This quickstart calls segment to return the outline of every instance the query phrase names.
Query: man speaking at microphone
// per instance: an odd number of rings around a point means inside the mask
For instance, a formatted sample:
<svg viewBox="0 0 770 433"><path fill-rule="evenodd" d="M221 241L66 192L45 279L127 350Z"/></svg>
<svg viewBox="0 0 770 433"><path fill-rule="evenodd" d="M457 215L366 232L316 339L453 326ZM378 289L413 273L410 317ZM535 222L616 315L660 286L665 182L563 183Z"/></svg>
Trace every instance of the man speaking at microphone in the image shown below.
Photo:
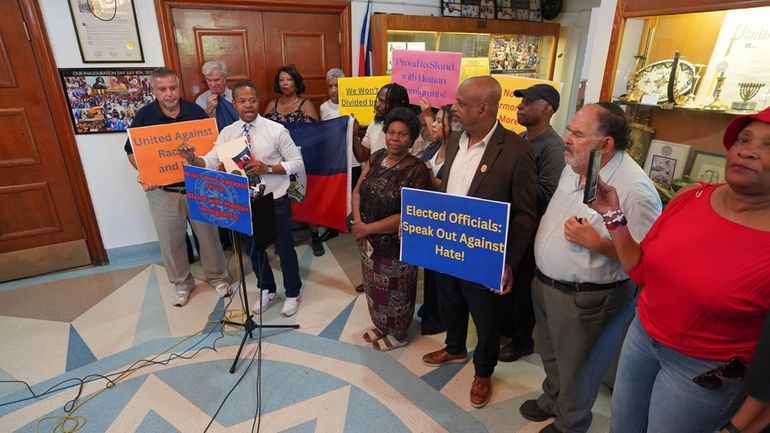
<svg viewBox="0 0 770 433"><path fill-rule="evenodd" d="M250 177L261 178L265 186L265 194L272 193L274 198L276 233L275 243L283 275L286 297L281 313L288 317L296 313L299 307L301 282L299 274L298 262L291 230L291 207L287 192L290 182L289 176L300 172L305 168L300 151L291 138L287 129L280 124L259 116L259 98L256 86L251 81L243 81L233 85L233 103L239 117L237 121L222 130L212 150L202 158L195 155L195 148L185 144L179 145L179 155L191 165L217 170L221 162L216 151L217 146L245 136L254 160L245 164L246 174ZM252 248L250 255L252 266L257 277L261 295L253 306L254 313L259 314L278 301L277 290L272 270L267 261L267 254L265 250Z"/></svg>

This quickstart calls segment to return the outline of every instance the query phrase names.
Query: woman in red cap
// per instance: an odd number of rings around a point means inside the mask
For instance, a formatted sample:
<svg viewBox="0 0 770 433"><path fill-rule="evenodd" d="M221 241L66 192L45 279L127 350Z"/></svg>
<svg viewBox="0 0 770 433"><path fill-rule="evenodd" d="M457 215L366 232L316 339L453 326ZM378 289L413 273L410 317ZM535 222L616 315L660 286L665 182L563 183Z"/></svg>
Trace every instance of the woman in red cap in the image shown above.
<svg viewBox="0 0 770 433"><path fill-rule="evenodd" d="M770 112L770 107L759 113L734 118L725 131L723 142L727 151L726 184L698 184L684 190L669 204L641 243L637 244L630 235L614 188L600 180L598 199L590 206L602 215L622 263L629 275L642 289L638 302L637 313L624 342L612 400L611 432L688 433L739 432L752 422L744 417L731 418L748 394L751 399L746 403L755 414L765 411L770 404L770 368L758 366L768 364L766 349L755 351L762 327L770 308ZM754 363L749 379L743 380L749 363Z"/></svg>

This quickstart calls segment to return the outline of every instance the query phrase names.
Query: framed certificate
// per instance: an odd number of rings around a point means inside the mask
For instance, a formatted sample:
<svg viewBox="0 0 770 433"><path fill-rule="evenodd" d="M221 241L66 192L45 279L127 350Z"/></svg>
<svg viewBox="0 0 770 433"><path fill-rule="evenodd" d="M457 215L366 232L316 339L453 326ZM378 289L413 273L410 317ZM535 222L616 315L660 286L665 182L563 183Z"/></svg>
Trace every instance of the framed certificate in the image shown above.
<svg viewBox="0 0 770 433"><path fill-rule="evenodd" d="M68 0L71 14L75 28L82 60L85 63L140 63L144 61L142 48L138 30L133 0Z"/></svg>

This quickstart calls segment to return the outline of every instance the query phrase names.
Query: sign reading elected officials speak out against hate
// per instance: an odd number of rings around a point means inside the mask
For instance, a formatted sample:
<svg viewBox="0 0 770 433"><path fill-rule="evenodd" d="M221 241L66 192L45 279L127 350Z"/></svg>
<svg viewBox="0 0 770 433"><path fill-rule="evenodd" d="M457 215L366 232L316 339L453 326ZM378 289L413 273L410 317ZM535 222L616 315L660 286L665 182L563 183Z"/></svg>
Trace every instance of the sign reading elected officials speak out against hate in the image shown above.
<svg viewBox="0 0 770 433"><path fill-rule="evenodd" d="M338 79L339 111L341 115L351 115L357 119L360 125L368 125L373 121L374 115L374 108L378 92L385 85L391 82L391 76L372 76L368 77L344 77Z"/></svg>
<svg viewBox="0 0 770 433"><path fill-rule="evenodd" d="M400 260L429 269L448 274L477 283L494 290L501 291L501 282L504 269L510 204L508 203L408 188L403 188L401 206L401 252Z"/></svg>
<svg viewBox="0 0 770 433"><path fill-rule="evenodd" d="M184 181L183 160L179 155L177 150L180 144L186 143L195 148L197 155L204 155L209 152L218 136L216 119L212 118L133 128L128 128L128 135L133 151L140 177L144 183L160 185L167 185Z"/></svg>
<svg viewBox="0 0 770 433"><path fill-rule="evenodd" d="M427 99L433 107L438 107L455 102L457 89L460 83L460 76L462 57L462 53L454 52L420 51L406 50L394 50L392 60L392 77L393 81L405 87L409 95L409 102L417 106L423 98Z"/></svg>

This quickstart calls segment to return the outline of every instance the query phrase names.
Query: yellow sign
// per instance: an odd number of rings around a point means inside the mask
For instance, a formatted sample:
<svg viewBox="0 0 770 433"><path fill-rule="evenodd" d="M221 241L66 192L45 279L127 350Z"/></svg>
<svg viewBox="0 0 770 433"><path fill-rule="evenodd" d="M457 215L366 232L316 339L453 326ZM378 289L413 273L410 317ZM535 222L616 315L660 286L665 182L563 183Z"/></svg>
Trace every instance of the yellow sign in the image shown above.
<svg viewBox="0 0 770 433"><path fill-rule="evenodd" d="M353 115L361 125L367 125L372 122L374 115L374 107L377 95L382 86L391 82L391 76L372 76L370 77L355 77L339 78L338 82L339 100L339 111L341 115Z"/></svg>
<svg viewBox="0 0 770 433"><path fill-rule="evenodd" d="M517 133L523 132L526 128L518 124L517 117L518 106L521 102L521 98L514 96L514 91L524 89L536 84L548 84L554 87L559 92L562 86L560 82L527 78L522 77L499 75L496 74L492 76L501 84L503 91L498 110L498 119L504 127Z"/></svg>
<svg viewBox="0 0 770 433"><path fill-rule="evenodd" d="M480 58L462 58L460 82L464 81L465 79L477 76L486 76L490 75L489 58L485 57Z"/></svg>
<svg viewBox="0 0 770 433"><path fill-rule="evenodd" d="M144 183L160 185L167 185L184 181L182 165L183 161L179 155L177 149L180 144L186 143L195 148L197 155L205 155L213 146L218 134L216 119L211 118L206 119L132 128L127 131L137 165L140 177Z"/></svg>

